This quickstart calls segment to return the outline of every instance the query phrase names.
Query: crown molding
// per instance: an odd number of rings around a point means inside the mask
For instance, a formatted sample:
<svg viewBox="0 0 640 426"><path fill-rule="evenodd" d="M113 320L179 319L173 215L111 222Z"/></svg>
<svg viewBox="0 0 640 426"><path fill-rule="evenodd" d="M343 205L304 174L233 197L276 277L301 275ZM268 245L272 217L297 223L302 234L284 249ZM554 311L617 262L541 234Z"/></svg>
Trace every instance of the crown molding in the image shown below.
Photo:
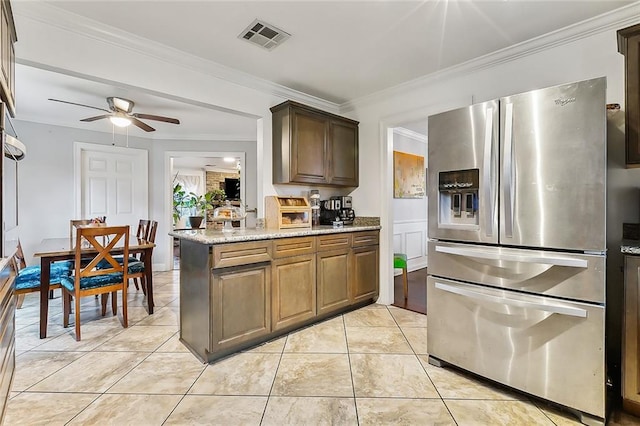
<svg viewBox="0 0 640 426"><path fill-rule="evenodd" d="M175 134L165 132L161 135L157 134L152 135L147 133L138 135L129 133L129 137L134 137L138 139L144 139L150 141L192 141L215 142L245 142L256 143L256 138L252 137L244 137L239 135L213 134L191 134L187 135ZM49 120L43 120L38 117L21 116L21 119L12 119L12 123L23 123L27 125L33 124L38 125L45 125L58 127L76 130L102 133L112 135L113 131L107 131L88 128L80 124L76 125L60 124L62 123ZM119 130L115 134L117 139L127 136Z"/></svg>
<svg viewBox="0 0 640 426"><path fill-rule="evenodd" d="M427 143L427 136L411 130L401 127L394 127L393 132L398 135L406 137L422 143Z"/></svg>
<svg viewBox="0 0 640 426"><path fill-rule="evenodd" d="M353 100L340 104L340 114L353 111L358 108L383 101L389 98L410 92L442 80L466 75L489 68L559 46L573 42L602 32L619 29L640 22L640 0L629 5L525 41L447 68Z"/></svg>
<svg viewBox="0 0 640 426"><path fill-rule="evenodd" d="M129 50L141 55L151 57L178 66L206 74L225 81L285 99L289 99L304 103L336 114L339 110L339 104L307 94L223 65L150 40L107 25L97 21L64 10L47 3L39 2L15 2L13 9L14 15L20 16L88 38L113 45L119 48Z"/></svg>

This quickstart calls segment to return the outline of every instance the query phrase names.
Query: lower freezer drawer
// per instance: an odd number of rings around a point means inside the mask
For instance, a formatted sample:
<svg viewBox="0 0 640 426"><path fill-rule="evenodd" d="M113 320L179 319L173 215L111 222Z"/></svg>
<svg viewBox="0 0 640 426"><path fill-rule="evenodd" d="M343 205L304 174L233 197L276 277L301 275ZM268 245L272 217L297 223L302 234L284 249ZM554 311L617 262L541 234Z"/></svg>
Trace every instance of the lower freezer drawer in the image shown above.
<svg viewBox="0 0 640 426"><path fill-rule="evenodd" d="M427 344L429 355L503 384L601 418L605 418L605 311L604 306L565 301L547 297L526 295L510 291L463 283L429 276L427 290L427 310L429 317L429 326L427 330Z"/></svg>

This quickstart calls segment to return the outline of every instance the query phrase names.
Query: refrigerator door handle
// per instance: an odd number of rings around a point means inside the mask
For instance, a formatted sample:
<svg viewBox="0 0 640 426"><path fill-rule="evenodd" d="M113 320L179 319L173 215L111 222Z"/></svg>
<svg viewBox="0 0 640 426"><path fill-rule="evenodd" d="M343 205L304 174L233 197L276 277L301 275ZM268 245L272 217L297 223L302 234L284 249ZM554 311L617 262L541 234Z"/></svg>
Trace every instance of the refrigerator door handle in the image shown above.
<svg viewBox="0 0 640 426"><path fill-rule="evenodd" d="M485 228L487 236L493 236L493 221L495 213L494 210L495 206L494 197L493 166L492 156L493 146L493 141L492 137L493 133L493 108L487 108L486 113L485 131L484 152L483 178L484 196L484 202L488 207L488 213L486 217L486 221Z"/></svg>
<svg viewBox="0 0 640 426"><path fill-rule="evenodd" d="M436 282L434 287L440 290L466 297L498 304L519 307L527 309L533 309L548 312L554 314L559 314L583 318L587 318L587 311L584 309L563 305L548 303L540 303L513 299L506 297L502 297L481 293L447 284Z"/></svg>
<svg viewBox="0 0 640 426"><path fill-rule="evenodd" d="M504 174L503 178L504 182L504 197L505 201L504 205L505 213L505 233L506 237L513 238L514 204L513 188L514 184L513 179L514 175L513 170L513 134L512 136L513 107L512 103L506 103L505 132L504 168Z"/></svg>
<svg viewBox="0 0 640 426"><path fill-rule="evenodd" d="M588 268L588 260L575 258L559 256L543 256L521 255L509 253L500 253L495 251L476 249L471 249L454 247L436 246L435 249L438 252L467 257L486 259L493 260L510 261L526 263L546 264L556 266L562 266L578 268Z"/></svg>

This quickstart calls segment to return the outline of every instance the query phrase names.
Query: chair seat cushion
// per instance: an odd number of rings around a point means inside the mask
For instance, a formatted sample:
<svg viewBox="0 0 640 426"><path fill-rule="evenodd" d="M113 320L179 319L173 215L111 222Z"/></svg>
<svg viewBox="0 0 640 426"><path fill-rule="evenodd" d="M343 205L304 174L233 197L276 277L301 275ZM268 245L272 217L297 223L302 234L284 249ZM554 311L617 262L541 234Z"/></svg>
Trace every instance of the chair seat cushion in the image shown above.
<svg viewBox="0 0 640 426"><path fill-rule="evenodd" d="M406 268L407 266L407 255L402 253L394 253L394 268Z"/></svg>
<svg viewBox="0 0 640 426"><path fill-rule="evenodd" d="M40 266L34 265L23 268L19 271L15 279L15 290L36 289L40 288L41 269ZM59 284L62 276L69 276L71 270L72 262L56 262L51 264L50 277L50 284Z"/></svg>
<svg viewBox="0 0 640 426"><path fill-rule="evenodd" d="M133 274L140 273L144 272L144 263L136 260L137 261L131 262L128 265L128 270L129 274Z"/></svg>
<svg viewBox="0 0 640 426"><path fill-rule="evenodd" d="M111 264L105 259L103 259L97 264L96 269L106 269L111 267ZM138 261L140 260L135 257L131 256L128 258L129 264L130 264L134 262L140 262ZM123 262L123 256L114 256L114 259L120 264L124 263Z"/></svg>
<svg viewBox="0 0 640 426"><path fill-rule="evenodd" d="M82 290L87 289L103 287L122 282L123 278L123 274L121 272L112 273L93 277L85 277L80 279L80 287ZM61 285L66 289L70 291L74 291L75 275L70 275L61 277Z"/></svg>

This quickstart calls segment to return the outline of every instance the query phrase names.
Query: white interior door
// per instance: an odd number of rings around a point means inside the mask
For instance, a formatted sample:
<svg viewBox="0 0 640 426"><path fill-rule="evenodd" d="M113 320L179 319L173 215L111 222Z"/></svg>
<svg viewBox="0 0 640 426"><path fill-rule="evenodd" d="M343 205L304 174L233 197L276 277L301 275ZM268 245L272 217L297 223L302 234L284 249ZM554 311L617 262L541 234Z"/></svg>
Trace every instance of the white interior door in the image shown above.
<svg viewBox="0 0 640 426"><path fill-rule="evenodd" d="M76 218L92 218L106 215L108 225L130 225L135 230L139 220L148 218L148 151L144 150L93 144L75 143L75 152L76 208Z"/></svg>

